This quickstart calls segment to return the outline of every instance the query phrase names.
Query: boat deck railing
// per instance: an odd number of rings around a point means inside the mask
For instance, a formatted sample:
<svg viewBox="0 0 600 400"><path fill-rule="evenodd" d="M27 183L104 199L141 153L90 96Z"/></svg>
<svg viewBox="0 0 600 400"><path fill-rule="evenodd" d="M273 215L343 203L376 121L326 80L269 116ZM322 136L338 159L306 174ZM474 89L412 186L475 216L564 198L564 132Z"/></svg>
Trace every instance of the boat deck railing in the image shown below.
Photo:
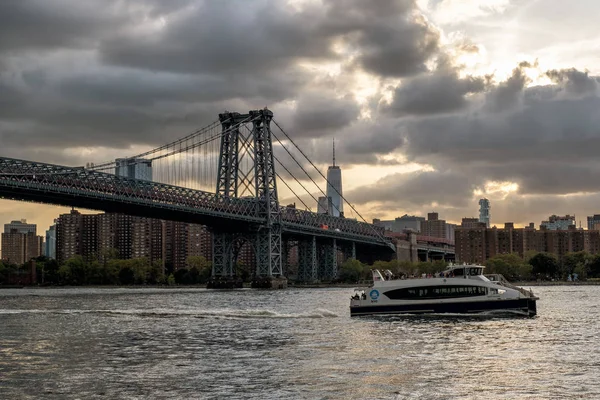
<svg viewBox="0 0 600 400"><path fill-rule="evenodd" d="M504 286L513 289L517 290L525 296L528 297L534 297L533 293L530 289L529 291L523 288L516 286L512 284L501 274L493 274L489 276L495 278L490 281L497 282L500 286Z"/></svg>

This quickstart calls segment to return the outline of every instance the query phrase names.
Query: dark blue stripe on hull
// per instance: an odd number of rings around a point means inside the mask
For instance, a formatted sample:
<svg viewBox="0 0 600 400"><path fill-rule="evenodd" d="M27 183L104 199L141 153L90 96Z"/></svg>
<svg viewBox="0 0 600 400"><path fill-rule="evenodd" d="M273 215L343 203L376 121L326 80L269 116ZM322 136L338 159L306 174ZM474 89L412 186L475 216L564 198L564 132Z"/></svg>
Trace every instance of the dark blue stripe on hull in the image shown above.
<svg viewBox="0 0 600 400"><path fill-rule="evenodd" d="M523 312L530 316L536 316L536 301L529 299L516 299L514 300L498 300L474 302L441 303L392 305L376 305L368 306L350 307L351 316L375 314L395 314L410 313L414 314L433 313L479 313L488 311L503 310L510 310Z"/></svg>

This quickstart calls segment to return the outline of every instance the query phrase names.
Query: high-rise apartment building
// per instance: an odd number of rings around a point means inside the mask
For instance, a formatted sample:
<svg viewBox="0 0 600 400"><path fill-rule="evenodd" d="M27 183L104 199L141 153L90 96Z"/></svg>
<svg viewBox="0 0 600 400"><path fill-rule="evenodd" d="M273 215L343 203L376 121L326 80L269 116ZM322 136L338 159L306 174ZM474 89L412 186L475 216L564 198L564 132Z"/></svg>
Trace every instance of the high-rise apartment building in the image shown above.
<svg viewBox="0 0 600 400"><path fill-rule="evenodd" d="M596 214L592 215L594 216L588 216L587 219L587 229L590 230L600 230L600 215Z"/></svg>
<svg viewBox="0 0 600 400"><path fill-rule="evenodd" d="M600 231L586 231L572 227L567 230L555 230L545 229L537 230L531 225L524 228L514 228L513 223L506 223L504 228L485 228L482 223L479 227L460 227L456 229L456 258L458 262L483 263L488 259L500 254L507 254L514 253L522 256L529 251L544 252L554 254L560 258L570 252L587 251L593 254L600 254Z"/></svg>
<svg viewBox="0 0 600 400"><path fill-rule="evenodd" d="M120 158L115 160L116 166L115 175L129 178L136 179L152 181L152 161L147 159L139 158Z"/></svg>
<svg viewBox="0 0 600 400"><path fill-rule="evenodd" d="M188 243L188 256L203 256L208 260L212 260L212 234L208 230L206 226L195 224L190 224L188 231L189 236Z"/></svg>
<svg viewBox="0 0 600 400"><path fill-rule="evenodd" d="M539 228L543 229L544 228L550 230L568 230L571 226L575 227L576 225L575 216L568 215L562 216L555 215L551 215L547 221L542 221Z"/></svg>
<svg viewBox="0 0 600 400"><path fill-rule="evenodd" d="M410 216L407 214L396 218L393 222L393 226L392 230L395 232L402 232L407 229L412 230L416 232L421 232L421 223L425 222L425 217L414 216Z"/></svg>
<svg viewBox="0 0 600 400"><path fill-rule="evenodd" d="M52 259L56 259L56 225L52 225L46 232L45 249L45 256Z"/></svg>
<svg viewBox="0 0 600 400"><path fill-rule="evenodd" d="M491 212L490 214L491 207L490 202L487 198L484 198L479 200L479 207L480 205L479 214L479 222L484 223L487 229L488 228L490 227Z"/></svg>
<svg viewBox="0 0 600 400"><path fill-rule="evenodd" d="M179 269L185 268L187 264L188 250L189 224L175 221L164 221L165 227L163 240L164 242L164 259L167 270L171 270L175 271Z"/></svg>
<svg viewBox="0 0 600 400"><path fill-rule="evenodd" d="M4 232L1 237L2 242L1 249L1 254L2 260L12 264L21 265L33 258L35 258L43 254L43 238L36 235L38 227L34 224L28 224L25 218L20 220L14 220L4 225Z"/></svg>
<svg viewBox="0 0 600 400"><path fill-rule="evenodd" d="M73 210L68 214L62 214L55 220L56 226L56 259L58 263L62 263L71 258L81 253L80 246L81 215L77 210Z"/></svg>
<svg viewBox="0 0 600 400"><path fill-rule="evenodd" d="M372 225L378 226L384 228L385 231L389 231L392 232L393 230L393 226L394 220L389 220L373 219L372 223L374 224Z"/></svg>
<svg viewBox="0 0 600 400"><path fill-rule="evenodd" d="M24 234L19 233L16 229L11 232L3 232L1 237L2 241L2 261L11 264L15 264L20 265L24 263L24 242L23 238Z"/></svg>
<svg viewBox="0 0 600 400"><path fill-rule="evenodd" d="M150 259L152 255L152 225L150 222L151 218L139 217L133 217L131 223L131 258L146 258Z"/></svg>
<svg viewBox="0 0 600 400"><path fill-rule="evenodd" d="M462 262L476 263L481 264L485 262L487 253L486 248L486 227L482 224L478 226L466 228L462 227L457 227L455 231L455 244L456 260Z"/></svg>
<svg viewBox="0 0 600 400"><path fill-rule="evenodd" d="M37 228L36 224L28 224L26 219L22 219L20 220L16 220L6 224L4 224L4 232L9 233L13 232L25 234L30 233L37 234Z"/></svg>
<svg viewBox="0 0 600 400"><path fill-rule="evenodd" d="M486 227L485 223L480 222L478 218L475 218L467 217L462 219L460 227L463 228L473 228Z"/></svg>
<svg viewBox="0 0 600 400"><path fill-rule="evenodd" d="M447 221L439 219L439 216L437 212L432 212L428 214L427 220L420 223L421 227L421 235L432 237L441 238L446 238L447 231L446 222Z"/></svg>
<svg viewBox="0 0 600 400"><path fill-rule="evenodd" d="M446 223L446 234L445 239L449 240L450 242L454 242L455 240L455 230L457 226L456 224Z"/></svg>
<svg viewBox="0 0 600 400"><path fill-rule="evenodd" d="M397 217L393 220L387 220L373 219L373 224L377 226L383 227L387 231L401 233L407 230L411 230L415 232L421 232L421 223L425 221L425 217L411 216L406 214L401 217Z"/></svg>

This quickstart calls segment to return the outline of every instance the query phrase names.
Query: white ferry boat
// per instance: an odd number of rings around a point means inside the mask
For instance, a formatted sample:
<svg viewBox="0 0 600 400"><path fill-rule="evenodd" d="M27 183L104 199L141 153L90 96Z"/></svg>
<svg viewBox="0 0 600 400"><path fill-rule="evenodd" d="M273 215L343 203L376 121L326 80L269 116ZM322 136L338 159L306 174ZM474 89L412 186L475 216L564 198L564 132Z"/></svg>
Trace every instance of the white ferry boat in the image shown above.
<svg viewBox="0 0 600 400"><path fill-rule="evenodd" d="M432 277L426 277L406 279L391 279L391 271L386 271L386 280L379 270L373 270L373 285L366 289L355 289L355 294L351 297L350 310L351 316L397 314L452 313L508 313L532 317L536 315L536 302L538 298L532 292L512 285L504 279L500 279L496 275L496 280L492 281L483 275L484 267L479 265L450 265L446 270Z"/></svg>

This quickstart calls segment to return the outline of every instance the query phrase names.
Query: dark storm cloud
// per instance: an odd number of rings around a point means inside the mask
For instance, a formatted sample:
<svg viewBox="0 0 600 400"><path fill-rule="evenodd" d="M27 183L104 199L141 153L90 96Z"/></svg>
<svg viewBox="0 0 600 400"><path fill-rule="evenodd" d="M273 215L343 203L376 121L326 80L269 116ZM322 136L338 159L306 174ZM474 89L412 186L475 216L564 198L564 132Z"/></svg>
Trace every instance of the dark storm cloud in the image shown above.
<svg viewBox="0 0 600 400"><path fill-rule="evenodd" d="M591 143L600 140L600 129L597 125L600 121L600 98L588 98L586 99L558 99L531 102L525 107L508 115L481 112L467 115L457 115L417 120L410 123L407 129L408 135L407 153L416 159L434 156L455 162L485 161L491 163L505 163L515 160L529 159L546 160L569 160L596 159L594 152L587 148Z"/></svg>
<svg viewBox="0 0 600 400"><path fill-rule="evenodd" d="M425 62L439 51L439 34L426 20L415 13L416 7L413 1L395 0L382 0L374 3L354 0L326 0L323 7L309 6L297 12L283 1L267 0L255 1L250 8L246 0L224 2L197 2L194 7L169 19L163 28L150 33L125 31L102 43L100 50L103 60L107 63L153 70L200 73L261 74L287 67L293 62L303 59L322 60L339 58L332 49L334 41L340 39L358 53L358 64L368 71L385 76L403 76L426 70Z"/></svg>
<svg viewBox="0 0 600 400"><path fill-rule="evenodd" d="M600 172L597 150L600 146L600 99L596 90L597 78L575 70L551 71L548 75L554 79L554 85L526 87L529 82L524 69L537 67L521 62L506 81L494 85L486 76L483 91L466 99L467 105L451 114L439 115L417 114L400 118L383 130L365 130L366 135L350 135L346 144L348 152L388 154L400 151L412 161L433 166L436 171L405 175L389 176L383 180L348 193L355 202L373 204L377 203L406 210L413 210L431 203L436 203L445 211L447 218L459 221L462 216L469 216L462 207L473 201L474 189L486 191L486 182L513 182L518 184L518 192L510 195L501 202L506 205L501 215L511 221L509 204L523 204L529 213L537 216L540 211L523 199L529 196L560 196L576 193L600 193L600 186L594 182ZM435 72L402 82L397 92L408 91L415 82L435 82ZM569 203L572 197L560 197L552 205ZM504 198L490 189L492 198ZM513 219L522 222L522 212ZM559 207L551 213L561 212ZM382 125L382 118L376 123Z"/></svg>
<svg viewBox="0 0 600 400"><path fill-rule="evenodd" d="M405 207L427 205L434 203L441 205L452 205L458 207L466 205L466 199L471 196L473 190L480 182L462 174L452 171L422 171L420 172L390 175L372 184L348 192L346 196L352 203L363 204L375 201L391 204L401 204Z"/></svg>
<svg viewBox="0 0 600 400"><path fill-rule="evenodd" d="M82 1L60 0L3 0L0 4L0 51L21 52L27 50L50 50L64 48L92 49L103 40L107 40L119 31L126 30L147 18L154 18L172 13L181 9L193 2L193 0L134 0L126 2L115 0L90 0Z"/></svg>
<svg viewBox="0 0 600 400"><path fill-rule="evenodd" d="M525 74L524 69L530 66L529 63L521 63L518 67L514 69L512 74L505 82L501 82L498 86L494 88L487 94L486 105L489 110L499 112L508 110L519 106L519 102L522 97L523 90L530 80Z"/></svg>
<svg viewBox="0 0 600 400"><path fill-rule="evenodd" d="M485 87L484 78L480 77L467 76L461 79L456 70L446 70L427 75L422 75L403 83L395 89L392 103L388 106L384 107L384 111L396 116L446 113L462 109L467 106L466 94L482 92Z"/></svg>
<svg viewBox="0 0 600 400"><path fill-rule="evenodd" d="M256 1L250 6L246 0L196 2L187 12L176 15L167 21L165 26L152 32L125 32L102 44L99 52L106 63L128 66L143 69L192 73L207 73L226 74L241 73L245 75L265 74L276 69L285 68L298 58L319 58L333 55L328 39L311 41L315 23L308 19L302 18L283 2L262 0Z"/></svg>
<svg viewBox="0 0 600 400"><path fill-rule="evenodd" d="M403 77L427 70L425 63L439 51L439 32L419 14L414 12L416 9L415 0L382 0L375 2L371 2L359 0L329 0L325 2L327 8L326 19L323 25L325 31L345 36L349 44L359 50L357 62L364 69L377 75L391 77Z"/></svg>
<svg viewBox="0 0 600 400"><path fill-rule="evenodd" d="M355 100L349 97L340 99L331 97L320 93L307 93L306 95L302 95L298 100L292 123L295 131L295 136L321 136L329 131L336 131L346 127L358 118L360 110Z"/></svg>
<svg viewBox="0 0 600 400"><path fill-rule="evenodd" d="M197 1L193 0L164 1L154 0L69 2L65 0L7 0L0 4L0 139L8 153L20 146L75 147L111 146L126 149L134 145L154 145L207 124L225 109L244 111L269 106L301 137L317 137L351 130L359 115L358 104L344 92L344 84L333 78L326 82L309 69L299 65L300 60L339 62L386 76L402 76L424 70L424 63L438 51L439 34L418 12L414 1L379 1L372 4L356 0L325 0L322 6L306 5L298 9L276 0ZM347 160L381 162L374 156L355 151ZM288 116L280 103L295 101L297 106ZM342 44L345 54L334 51L334 44ZM355 57L352 65L348 53Z"/></svg>
<svg viewBox="0 0 600 400"><path fill-rule="evenodd" d="M554 70L547 71L546 74L552 81L558 84L563 85L568 93L577 94L592 94L596 93L598 86L598 78L589 76L587 71L583 72L573 68L570 69Z"/></svg>
<svg viewBox="0 0 600 400"><path fill-rule="evenodd" d="M395 120L379 118L376 120L360 121L352 126L352 129L347 131L342 146L343 150L352 157L364 155L380 154L383 155L389 154L404 145L406 140L405 133L402 131L403 127Z"/></svg>
<svg viewBox="0 0 600 400"><path fill-rule="evenodd" d="M339 164L347 168L355 164L397 165L404 156L418 163L431 165L436 171L392 176L350 193L361 203L409 204L414 210L423 204L466 205L475 187L480 188L489 180L517 182L522 194L563 194L595 189L597 150L600 146L600 102L597 77L574 69L545 71L553 84L531 88L526 73L538 67L534 64L520 63L506 81L495 83L488 77L466 76L460 68L448 67L455 61L442 54L439 31L421 15L413 1L323 0L322 6L304 5L297 9L280 0L182 1L139 0L125 1L9 0L0 2L0 149L4 155L81 165L99 147L112 156L130 155L133 146L155 146L182 136L217 119L217 113L229 110L242 112L267 106L321 170L325 170L331 159L331 138L336 137ZM389 107L380 106L381 90L360 106L351 95L355 83L349 81L356 70L371 73L379 85L387 84L385 78L401 78ZM343 65L340 75L319 71L309 66L322 62ZM474 53L480 50L467 38L454 50ZM282 159L294 175L306 181L300 168ZM435 71L427 70L432 60L439 60ZM292 178L280 169L283 179ZM65 151L82 148L90 151Z"/></svg>
<svg viewBox="0 0 600 400"><path fill-rule="evenodd" d="M100 68L99 70L80 73L66 78L57 84L60 93L72 99L101 104L120 104L136 106L145 106L165 102L179 102L184 103L201 102L212 103L237 98L252 100L259 104L280 101L294 95L294 89L307 83L307 77L300 69L294 74L279 73L275 70L269 77L261 76L249 80L241 76L227 77L219 75L162 73L116 68L112 69Z"/></svg>
<svg viewBox="0 0 600 400"><path fill-rule="evenodd" d="M576 164L577 161L571 162L567 160L554 160L550 163L539 160L529 160L525 158L521 161L515 161L501 165L489 165L481 166L478 172L480 176L488 179L502 181L511 181L517 183L522 193L538 195L559 195L582 192L600 192L600 181L596 178L600 173L600 166L588 163ZM600 144L600 139L596 145Z"/></svg>
<svg viewBox="0 0 600 400"><path fill-rule="evenodd" d="M85 47L100 39L103 35L121 26L124 18L115 12L112 6L113 2L91 1L81 2L75 2L64 0L5 0L0 3L0 51L19 51L25 49L46 49L70 47Z"/></svg>

